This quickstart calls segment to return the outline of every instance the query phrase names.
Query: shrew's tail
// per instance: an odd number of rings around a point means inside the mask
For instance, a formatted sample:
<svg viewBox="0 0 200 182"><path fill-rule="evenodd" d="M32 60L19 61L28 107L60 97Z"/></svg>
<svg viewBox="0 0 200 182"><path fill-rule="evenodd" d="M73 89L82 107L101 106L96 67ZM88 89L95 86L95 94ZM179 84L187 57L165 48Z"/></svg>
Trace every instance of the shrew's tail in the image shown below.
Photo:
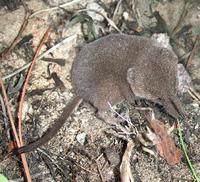
<svg viewBox="0 0 200 182"><path fill-rule="evenodd" d="M45 133L41 138L34 142L27 145L28 146L23 146L14 150L13 153L14 155L18 155L22 153L25 153L30 152L34 150L47 142L53 138L58 132L65 122L69 117L78 107L82 102L84 100L78 96L76 96L71 102L67 104L63 110L61 115L54 123Z"/></svg>

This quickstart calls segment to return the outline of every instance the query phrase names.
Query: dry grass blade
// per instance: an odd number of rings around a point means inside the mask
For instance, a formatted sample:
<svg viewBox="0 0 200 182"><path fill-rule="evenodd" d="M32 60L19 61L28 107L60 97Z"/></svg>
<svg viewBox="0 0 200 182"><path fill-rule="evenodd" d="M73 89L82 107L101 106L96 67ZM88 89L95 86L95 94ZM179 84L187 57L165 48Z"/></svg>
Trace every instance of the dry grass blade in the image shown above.
<svg viewBox="0 0 200 182"><path fill-rule="evenodd" d="M96 163L99 174L100 178L102 182L106 182L103 176L102 171L100 168L99 161L98 163L100 157L101 159L102 155L102 153L95 161L95 163Z"/></svg>
<svg viewBox="0 0 200 182"><path fill-rule="evenodd" d="M189 93L193 99L200 103L200 96L193 88L189 88L188 94Z"/></svg>
<svg viewBox="0 0 200 182"><path fill-rule="evenodd" d="M23 24L22 24L18 33L14 40L11 44L8 49L4 49L6 50L4 51L0 54L0 57L3 57L8 55L16 45L22 34L28 23L28 21L30 14L26 8L25 9L25 14Z"/></svg>
<svg viewBox="0 0 200 182"><path fill-rule="evenodd" d="M186 68L191 65L192 61L193 58L195 53L198 46L199 41L200 37L198 34L196 37L196 38L193 48L188 59L186 63Z"/></svg>
<svg viewBox="0 0 200 182"><path fill-rule="evenodd" d="M82 0L75 0L73 1L64 3L64 4L54 7L41 10L37 11L30 16L30 18L31 18L41 13L47 12L55 10L62 8L65 8L66 6L70 6L80 2Z"/></svg>
<svg viewBox="0 0 200 182"><path fill-rule="evenodd" d="M172 35L175 35L177 33L177 29L178 30L181 23L184 19L188 12L187 10L188 8L189 2L188 4L185 0L184 5L184 6L179 18L179 20L178 20L176 25L172 31Z"/></svg>
<svg viewBox="0 0 200 182"><path fill-rule="evenodd" d="M58 161L56 161L49 155L43 150L39 149L37 149L41 154L45 156L50 160L53 165L55 165L56 168L65 176L66 175L64 171L59 165L57 162Z"/></svg>
<svg viewBox="0 0 200 182"><path fill-rule="evenodd" d="M52 52L58 48L60 46L73 40L78 37L76 36L78 35L72 35L68 37L67 37L57 44L49 49L45 52L39 55L36 60L37 61L41 59L47 55L51 52ZM5 80L9 78L14 76L24 70L30 67L31 63L28 63L26 64L20 68L13 72L3 77L2 76L2 80Z"/></svg>
<svg viewBox="0 0 200 182"><path fill-rule="evenodd" d="M134 147L134 145L133 141L130 140L127 144L127 147L123 156L122 161L120 167L120 174L121 182L134 182L134 180L131 170L130 159L132 151Z"/></svg>
<svg viewBox="0 0 200 182"><path fill-rule="evenodd" d="M115 17L117 14L119 10L121 3L122 5L122 0L119 0L117 4L114 12L112 18L113 16L113 21L115 18Z"/></svg>

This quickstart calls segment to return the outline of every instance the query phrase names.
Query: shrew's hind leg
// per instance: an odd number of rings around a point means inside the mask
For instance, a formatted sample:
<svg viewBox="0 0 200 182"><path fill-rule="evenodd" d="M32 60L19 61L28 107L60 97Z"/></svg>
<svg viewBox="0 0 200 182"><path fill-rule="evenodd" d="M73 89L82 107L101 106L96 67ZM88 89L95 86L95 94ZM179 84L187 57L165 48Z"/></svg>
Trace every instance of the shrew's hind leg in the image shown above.
<svg viewBox="0 0 200 182"><path fill-rule="evenodd" d="M92 91L90 98L90 102L99 110L109 110L110 106L108 105L114 105L120 102L124 99L123 95L122 95L119 87L115 80L111 78L101 81L97 86L96 84L95 88Z"/></svg>

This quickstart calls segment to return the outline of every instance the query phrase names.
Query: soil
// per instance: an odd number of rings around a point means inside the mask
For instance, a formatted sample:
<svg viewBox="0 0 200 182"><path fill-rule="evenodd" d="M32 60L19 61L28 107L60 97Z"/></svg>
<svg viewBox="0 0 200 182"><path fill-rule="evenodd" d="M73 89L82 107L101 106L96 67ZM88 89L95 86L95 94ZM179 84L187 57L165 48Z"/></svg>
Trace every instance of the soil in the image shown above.
<svg viewBox="0 0 200 182"><path fill-rule="evenodd" d="M69 2L75 3L55 10L40 12L29 18L28 24L13 49L6 55L2 54L0 68L2 77L7 76L31 61L38 45L46 29L51 26L52 32L48 41L43 47L41 53L66 39L58 48L53 50L43 58L36 61L28 87L23 110L23 138L25 144L36 141L60 115L63 108L73 97L73 91L70 78L70 70L75 56L82 46L102 36L120 31L124 33L150 37L155 33L166 33L170 39L170 43L178 57L180 63L185 66L192 80L194 90L198 93L200 89L200 48L198 42L190 65L186 67L187 61L194 47L195 42L200 33L200 2L196 0L189 1L179 0L133 0L122 1L112 0L104 0L100 1L90 0L59 1L47 0L30 0L24 1L31 13L64 3ZM115 128L95 116L95 109L87 103L83 103L73 115L69 118L56 136L41 148L26 154L33 182L50 182L73 181L81 182L120 181L120 166L127 142L127 134L122 134ZM151 155L143 150L143 145L132 134L135 143L130 160L131 171L135 181L150 182L171 182L194 181L186 160L184 156L179 164L172 166L167 163L165 159L160 156L152 145L148 148L156 155ZM187 92L179 96L186 114L181 124L183 132L183 138L187 146L187 152L198 174L200 175L200 118L199 101ZM1 101L0 120L0 173L9 179L17 182L24 181L23 167L20 160L17 156L8 157L7 153L13 149L12 135L10 124L3 110L3 101ZM10 9L4 3L0 3L0 52L4 51L15 39L24 20L26 10L21 2L18 7ZM170 128L176 121L168 116L149 101L141 101L131 105L125 102L119 104L113 108L124 117L129 117L139 133L143 134L147 132L147 112L137 108L147 106L153 108L157 118ZM4 80L12 107L13 115L17 118L18 103L23 81L27 68L19 73ZM63 83L65 88L57 87L55 82L48 73L48 67L51 74L55 72ZM175 129L170 133L177 146L181 149L177 130ZM105 16L85 11L79 12L84 9L94 9ZM110 112L111 117L116 117L116 113Z"/></svg>

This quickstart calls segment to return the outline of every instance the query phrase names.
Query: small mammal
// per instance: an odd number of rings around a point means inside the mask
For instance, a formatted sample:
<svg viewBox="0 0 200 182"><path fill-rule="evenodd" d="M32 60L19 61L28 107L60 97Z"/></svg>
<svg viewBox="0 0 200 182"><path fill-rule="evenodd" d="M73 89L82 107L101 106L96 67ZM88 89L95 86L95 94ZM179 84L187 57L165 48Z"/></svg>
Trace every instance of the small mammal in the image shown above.
<svg viewBox="0 0 200 182"><path fill-rule="evenodd" d="M132 35L116 34L111 34L84 46L77 56L73 63L71 73L72 83L76 97L65 107L61 116L47 132L37 141L17 149L14 153L18 154L32 151L52 138L58 131L70 115L80 104L83 101L91 103L94 107L98 109L99 116L103 118L102 113L109 109L108 101L113 105L125 99L131 102L137 97L144 98L163 105L167 113L168 113L175 118L177 118L181 112L181 102L176 98L177 88L177 66L178 60L175 54L170 50L159 46L156 41L146 38Z"/></svg>

